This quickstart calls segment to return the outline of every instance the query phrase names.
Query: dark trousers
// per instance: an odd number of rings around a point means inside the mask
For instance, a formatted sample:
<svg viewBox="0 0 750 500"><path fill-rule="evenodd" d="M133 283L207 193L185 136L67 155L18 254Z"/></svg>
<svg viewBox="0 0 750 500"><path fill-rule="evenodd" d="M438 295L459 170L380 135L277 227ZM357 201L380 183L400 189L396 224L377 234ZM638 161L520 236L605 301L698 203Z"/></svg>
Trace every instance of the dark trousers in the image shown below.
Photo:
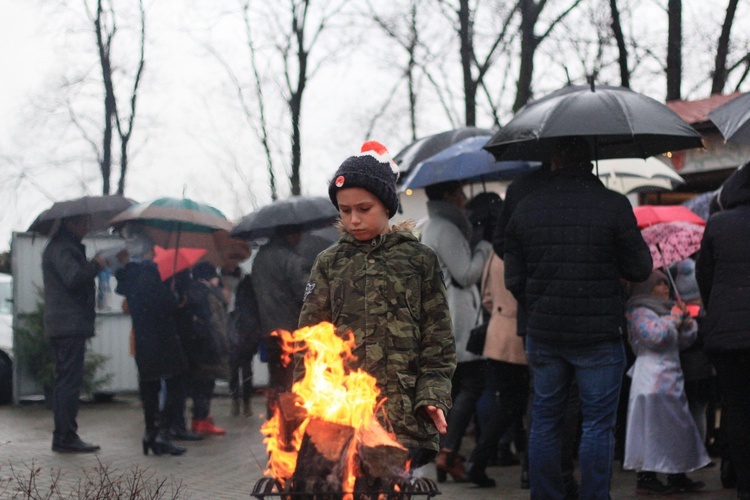
<svg viewBox="0 0 750 500"><path fill-rule="evenodd" d="M211 399L213 395L215 384L215 379L212 377L193 377L191 381L191 394L193 402L193 408L192 415L194 420L198 419L199 420L206 419L210 414L210 409Z"/></svg>
<svg viewBox="0 0 750 500"><path fill-rule="evenodd" d="M229 383L230 393L233 400L247 402L251 399L253 388L252 356L246 357L232 356L230 365L231 375Z"/></svg>
<svg viewBox="0 0 750 500"><path fill-rule="evenodd" d="M76 419L79 407L80 394L83 383L85 350L87 338L75 336L77 337L60 337L52 338L51 342L55 358L55 373L52 408L54 415L54 430L53 437L54 441L60 443L70 441L78 437L77 432L78 427Z"/></svg>
<svg viewBox="0 0 750 500"><path fill-rule="evenodd" d="M441 436L440 447L456 451L460 450L462 440L475 413L477 403L482 393L484 382L484 360L477 360L458 363L452 379L452 387L453 405L447 416L448 429L446 434Z"/></svg>
<svg viewBox="0 0 750 500"><path fill-rule="evenodd" d="M514 364L493 360L486 360L484 389L477 407L477 415L481 425L481 434L472 455L472 472L477 473L484 472L500 438L524 413L528 395L528 367L524 365Z"/></svg>
<svg viewBox="0 0 750 500"><path fill-rule="evenodd" d="M159 395L162 387L161 379L142 381L139 382L139 386L140 394L143 405L145 427L147 435L153 435L160 431L168 432L170 425L177 420L184 404L184 381L182 376L177 376L164 379L166 390L166 396L164 400L164 407L160 412L159 403Z"/></svg>
<svg viewBox="0 0 750 500"><path fill-rule="evenodd" d="M750 350L738 350L716 353L712 357L712 361L715 367L721 395L722 429L725 433L728 444L730 458L736 472L738 490L744 492L750 492L750 385L747 381L750 376Z"/></svg>
<svg viewBox="0 0 750 500"><path fill-rule="evenodd" d="M270 419L277 404L280 393L289 392L293 383L294 369L293 362L285 367L282 361L282 355L283 351L278 337L270 337L265 343L268 360L269 382L266 392L267 398L267 418Z"/></svg>

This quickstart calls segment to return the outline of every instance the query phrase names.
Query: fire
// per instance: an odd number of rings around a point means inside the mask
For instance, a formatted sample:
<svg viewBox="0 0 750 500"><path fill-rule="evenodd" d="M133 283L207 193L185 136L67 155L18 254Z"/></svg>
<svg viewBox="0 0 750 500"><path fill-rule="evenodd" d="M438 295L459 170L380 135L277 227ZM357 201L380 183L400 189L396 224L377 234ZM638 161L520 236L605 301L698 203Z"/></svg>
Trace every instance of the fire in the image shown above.
<svg viewBox="0 0 750 500"><path fill-rule="evenodd" d="M269 456L268 468L265 472L284 483L293 475L296 465L297 457L307 425L314 418L323 421L350 427L356 430L367 429L373 424L379 425L376 416L379 406L380 391L377 386L376 379L361 369L350 370L351 363L356 360L352 353L354 338L350 331L344 337L337 335L333 324L324 322L317 325L300 329L292 334L286 331L273 332L281 339L283 347L283 362L288 365L294 354L304 352L305 377L293 384L292 390L295 400L295 408L300 411L302 421L289 436L284 435L282 411L276 408L272 417L261 428ZM356 477L360 473L355 449L352 445L347 451L346 469L341 479L344 492L353 492Z"/></svg>

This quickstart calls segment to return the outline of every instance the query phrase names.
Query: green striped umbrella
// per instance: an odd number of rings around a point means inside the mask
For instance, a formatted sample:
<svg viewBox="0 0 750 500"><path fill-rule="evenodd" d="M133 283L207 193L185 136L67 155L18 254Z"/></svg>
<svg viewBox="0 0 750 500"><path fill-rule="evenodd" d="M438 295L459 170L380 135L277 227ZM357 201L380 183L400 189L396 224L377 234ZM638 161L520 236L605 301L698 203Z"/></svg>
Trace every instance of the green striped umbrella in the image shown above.
<svg viewBox="0 0 750 500"><path fill-rule="evenodd" d="M189 232L213 232L217 230L229 230L233 227L222 212L210 205L185 198L180 199L176 198L163 197L152 201L140 203L132 206L122 212L110 221L111 225L116 228L121 228L126 222L135 222L147 226L168 231Z"/></svg>

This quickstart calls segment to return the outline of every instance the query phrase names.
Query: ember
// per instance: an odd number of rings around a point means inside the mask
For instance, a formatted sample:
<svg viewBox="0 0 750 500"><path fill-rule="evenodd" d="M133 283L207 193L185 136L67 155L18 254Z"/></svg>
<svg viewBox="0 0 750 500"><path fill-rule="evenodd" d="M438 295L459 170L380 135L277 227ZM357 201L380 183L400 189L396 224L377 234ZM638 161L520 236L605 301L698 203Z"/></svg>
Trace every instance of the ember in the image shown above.
<svg viewBox="0 0 750 500"><path fill-rule="evenodd" d="M408 450L396 440L394 435L381 426L376 416L381 404L375 378L360 369L352 370L354 339L350 331L344 338L337 335L331 322L300 329L292 334L285 331L273 332L281 338L284 352L283 362L288 364L296 352L304 352L305 377L293 385L291 393L282 395L272 417L261 428L269 456L267 477L257 483L253 495L260 499L270 494L289 498L303 496L313 498L370 499L403 498L406 492L434 495L439 493L435 485L428 480L407 478L408 464Z"/></svg>

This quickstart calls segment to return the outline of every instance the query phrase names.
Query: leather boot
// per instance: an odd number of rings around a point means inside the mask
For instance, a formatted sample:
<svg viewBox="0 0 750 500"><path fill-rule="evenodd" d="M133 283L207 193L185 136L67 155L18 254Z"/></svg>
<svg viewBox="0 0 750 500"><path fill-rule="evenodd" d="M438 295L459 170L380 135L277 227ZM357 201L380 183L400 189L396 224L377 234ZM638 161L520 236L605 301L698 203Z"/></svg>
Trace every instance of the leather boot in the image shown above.
<svg viewBox="0 0 750 500"><path fill-rule="evenodd" d="M445 482L448 473L453 478L454 482L466 482L467 480L464 468L464 459L457 452L443 448L439 453L436 459L437 478L439 483Z"/></svg>

